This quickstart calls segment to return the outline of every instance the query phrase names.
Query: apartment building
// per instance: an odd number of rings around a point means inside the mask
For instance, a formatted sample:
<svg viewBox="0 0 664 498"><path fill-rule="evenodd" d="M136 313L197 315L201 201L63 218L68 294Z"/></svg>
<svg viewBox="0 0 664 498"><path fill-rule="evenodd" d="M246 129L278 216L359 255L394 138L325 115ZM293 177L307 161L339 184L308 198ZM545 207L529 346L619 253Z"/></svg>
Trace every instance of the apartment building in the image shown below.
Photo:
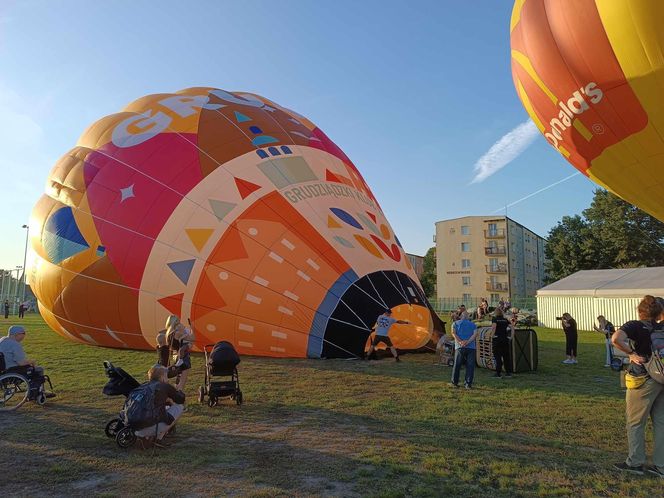
<svg viewBox="0 0 664 498"><path fill-rule="evenodd" d="M424 258L425 257L409 253L406 253L406 258L407 256L415 273L420 280L422 278L424 262Z"/></svg>
<svg viewBox="0 0 664 498"><path fill-rule="evenodd" d="M537 290L544 285L544 252L545 240L524 226L505 216L470 216L436 222L437 298L461 298L465 300L486 296L490 303L496 303L501 300L535 296Z"/></svg>

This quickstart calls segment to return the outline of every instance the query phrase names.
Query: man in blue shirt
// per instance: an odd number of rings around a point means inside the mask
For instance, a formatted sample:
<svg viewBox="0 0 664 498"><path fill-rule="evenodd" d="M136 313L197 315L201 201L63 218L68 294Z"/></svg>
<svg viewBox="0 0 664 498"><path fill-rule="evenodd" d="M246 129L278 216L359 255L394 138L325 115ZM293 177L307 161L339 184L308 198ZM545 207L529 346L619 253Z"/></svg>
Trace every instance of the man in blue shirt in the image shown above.
<svg viewBox="0 0 664 498"><path fill-rule="evenodd" d="M477 328L475 324L468 319L468 313L463 311L459 320L453 323L452 330L452 334L455 340L455 346L456 348L452 379L452 385L458 388L461 366L465 362L465 389L472 389L476 359L476 345L475 341L477 334Z"/></svg>
<svg viewBox="0 0 664 498"><path fill-rule="evenodd" d="M375 330L375 336L369 349L366 358L369 359L373 353L377 344L381 342L390 348L392 354L398 363L400 360L397 351L394 347L388 335L389 334L389 330L394 323L401 324L410 324L410 321L398 320L391 317L392 312L390 309L386 309L384 313L377 318Z"/></svg>

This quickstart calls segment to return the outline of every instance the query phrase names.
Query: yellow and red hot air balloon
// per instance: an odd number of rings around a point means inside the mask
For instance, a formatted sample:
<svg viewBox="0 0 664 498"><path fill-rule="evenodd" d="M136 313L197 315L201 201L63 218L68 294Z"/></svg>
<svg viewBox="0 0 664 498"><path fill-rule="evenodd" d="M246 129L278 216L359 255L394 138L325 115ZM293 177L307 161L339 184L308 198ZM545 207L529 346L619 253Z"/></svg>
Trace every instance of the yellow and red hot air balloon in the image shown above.
<svg viewBox="0 0 664 498"><path fill-rule="evenodd" d="M325 357L361 355L377 316L386 308L392 308L396 317L410 320L413 325L395 325L393 341L398 348L416 349L426 345L439 321L430 306L405 253L366 182L349 158L318 128L307 119L260 96L208 88L192 88L175 93L145 96L129 105L123 112L102 118L83 133L76 147L63 156L50 173L45 194L35 206L31 223L32 247L36 259L29 279L45 320L59 334L79 342L113 347L146 349L154 347L156 334L171 313L192 319L198 346L228 339L243 354L291 357Z"/></svg>
<svg viewBox="0 0 664 498"><path fill-rule="evenodd" d="M579 170L599 184L664 222L664 198L660 184L664 163L664 1L655 0L516 0L510 25L513 78L519 97L531 118L550 143Z"/></svg>

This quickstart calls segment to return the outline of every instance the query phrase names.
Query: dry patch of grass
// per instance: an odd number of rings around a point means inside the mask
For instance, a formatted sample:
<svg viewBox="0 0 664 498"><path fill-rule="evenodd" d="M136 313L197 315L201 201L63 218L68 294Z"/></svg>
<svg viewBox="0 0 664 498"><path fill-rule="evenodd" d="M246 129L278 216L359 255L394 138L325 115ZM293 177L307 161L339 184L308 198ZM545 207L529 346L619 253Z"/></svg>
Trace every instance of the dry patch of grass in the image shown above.
<svg viewBox="0 0 664 498"><path fill-rule="evenodd" d="M435 365L431 355L407 355L399 365L389 360L370 362L334 360L285 360L245 357L239 367L245 402L240 408L230 403L213 408L195 404L196 390L202 378L201 356L195 357L187 393L190 401L169 450L121 450L103 434L104 424L118 412L124 399L103 397L100 390L106 381L101 361L109 359L140 379L155 359L154 353L103 349L68 343L49 331L38 316L29 316L26 349L46 366L59 395L44 407L28 404L15 413L0 414L0 466L21 469L13 475L4 471L0 484L0 496L161 496L174 493L184 496L444 496L661 496L661 480L626 476L611 471L610 464L624 458L626 447L624 432L624 402L616 374L603 367L603 338L598 334L580 333L580 365L561 365L565 343L561 331L539 329L540 365L538 373L518 375L510 380L490 379L488 370L477 370L475 390L469 392L448 387L451 369Z"/></svg>

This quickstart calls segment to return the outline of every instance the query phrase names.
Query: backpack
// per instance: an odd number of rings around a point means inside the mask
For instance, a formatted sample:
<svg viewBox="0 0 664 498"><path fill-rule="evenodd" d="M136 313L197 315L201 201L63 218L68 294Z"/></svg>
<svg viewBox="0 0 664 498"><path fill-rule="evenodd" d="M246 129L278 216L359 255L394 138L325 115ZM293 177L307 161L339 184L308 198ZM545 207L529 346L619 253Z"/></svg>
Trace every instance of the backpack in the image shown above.
<svg viewBox="0 0 664 498"><path fill-rule="evenodd" d="M652 353L648 362L644 365L650 378L661 384L664 384L664 329L653 329L649 323L643 322L650 331L651 349Z"/></svg>
<svg viewBox="0 0 664 498"><path fill-rule="evenodd" d="M134 389L130 392L125 403L121 414L124 424L137 430L149 427L159 422L159 412L155 405L155 394L158 383L154 382L149 382Z"/></svg>

